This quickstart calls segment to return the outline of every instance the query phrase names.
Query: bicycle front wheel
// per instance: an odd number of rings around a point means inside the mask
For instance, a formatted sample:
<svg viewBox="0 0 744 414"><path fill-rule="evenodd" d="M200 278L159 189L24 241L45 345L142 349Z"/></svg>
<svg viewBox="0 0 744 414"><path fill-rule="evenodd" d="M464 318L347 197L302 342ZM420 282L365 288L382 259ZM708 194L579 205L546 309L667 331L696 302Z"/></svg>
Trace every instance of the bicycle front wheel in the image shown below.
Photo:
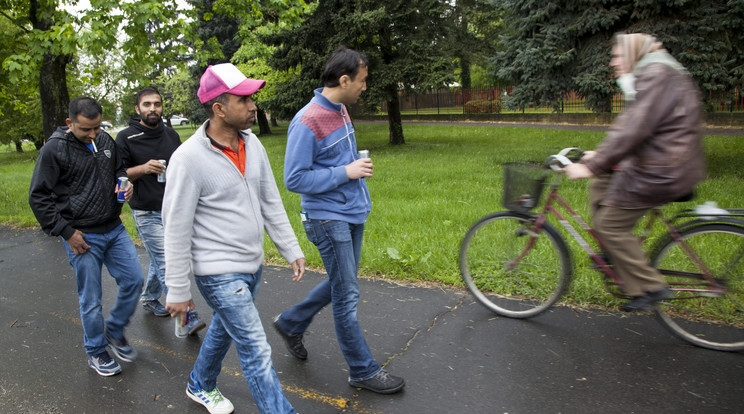
<svg viewBox="0 0 744 414"><path fill-rule="evenodd" d="M682 238L718 283L719 288L704 278L701 269L684 249L683 244L674 240L669 236L662 240L651 260L652 265L659 269L674 293L671 298L658 303L656 308L658 317L676 336L697 346L724 351L733 351L744 350L744 228L733 225L721 224L705 224L679 232Z"/></svg>
<svg viewBox="0 0 744 414"><path fill-rule="evenodd" d="M568 284L571 274L571 268L569 251L562 237L549 223L543 223L540 229L536 229L533 217L509 211L487 215L474 224L465 236L460 249L459 258L461 274L468 288L478 301L497 314L514 318L525 318L537 315L545 311L559 299Z"/></svg>

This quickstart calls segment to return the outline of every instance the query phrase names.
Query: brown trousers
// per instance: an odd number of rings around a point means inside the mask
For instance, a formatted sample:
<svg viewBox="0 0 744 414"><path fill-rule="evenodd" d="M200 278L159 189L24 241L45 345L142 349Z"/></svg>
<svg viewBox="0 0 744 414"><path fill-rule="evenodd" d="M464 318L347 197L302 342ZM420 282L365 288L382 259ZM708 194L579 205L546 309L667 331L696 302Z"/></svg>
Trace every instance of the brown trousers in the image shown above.
<svg viewBox="0 0 744 414"><path fill-rule="evenodd" d="M637 209L625 209L602 205L602 200L610 181L611 175L595 177L590 183L590 201L594 228L599 235L605 246L605 252L609 257L615 271L624 283L623 292L630 296L641 296L661 289L667 285L659 272L651 266L638 238L632 233L635 226L648 210L647 208Z"/></svg>

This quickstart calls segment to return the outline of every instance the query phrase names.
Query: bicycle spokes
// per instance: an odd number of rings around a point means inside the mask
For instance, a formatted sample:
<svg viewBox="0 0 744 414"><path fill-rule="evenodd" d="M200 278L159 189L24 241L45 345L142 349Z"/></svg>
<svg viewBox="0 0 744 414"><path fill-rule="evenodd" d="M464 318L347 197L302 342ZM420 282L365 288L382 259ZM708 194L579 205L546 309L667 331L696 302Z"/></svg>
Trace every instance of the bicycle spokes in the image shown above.
<svg viewBox="0 0 744 414"><path fill-rule="evenodd" d="M744 228L721 224L709 224L691 228L680 232L680 239L670 240L657 251L652 262L662 273L673 292L672 298L658 303L659 317L676 335L699 346L722 350L733 350L744 349ZM694 252L695 257L691 258L690 251Z"/></svg>
<svg viewBox="0 0 744 414"><path fill-rule="evenodd" d="M536 315L545 310L558 300L568 280L570 269L567 248L552 227L536 228L528 216L513 213L499 213L486 217L475 224L464 238L460 254L460 265L464 281L477 300L498 314L513 317L527 317Z"/></svg>

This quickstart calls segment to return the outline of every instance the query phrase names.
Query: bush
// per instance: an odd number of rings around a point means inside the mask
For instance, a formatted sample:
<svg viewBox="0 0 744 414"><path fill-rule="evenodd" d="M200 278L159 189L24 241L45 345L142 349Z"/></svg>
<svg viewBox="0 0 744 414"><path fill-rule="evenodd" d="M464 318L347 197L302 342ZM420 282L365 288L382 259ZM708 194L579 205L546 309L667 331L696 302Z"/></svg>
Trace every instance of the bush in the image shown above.
<svg viewBox="0 0 744 414"><path fill-rule="evenodd" d="M502 104L500 100L491 101L487 100L474 100L466 102L464 109L464 113L500 113L502 108Z"/></svg>

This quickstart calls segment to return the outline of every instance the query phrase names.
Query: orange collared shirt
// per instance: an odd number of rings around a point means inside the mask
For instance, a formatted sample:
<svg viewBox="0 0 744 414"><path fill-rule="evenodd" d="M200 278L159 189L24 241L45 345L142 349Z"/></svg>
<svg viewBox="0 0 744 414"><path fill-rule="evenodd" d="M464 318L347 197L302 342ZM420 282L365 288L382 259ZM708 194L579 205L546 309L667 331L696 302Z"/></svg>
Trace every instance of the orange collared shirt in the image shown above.
<svg viewBox="0 0 744 414"><path fill-rule="evenodd" d="M224 146L218 143L210 137L211 144L225 154L236 166L244 177L245 173L245 164L246 160L245 149L245 142L241 139L239 139L239 143L238 152L233 151L230 147Z"/></svg>

